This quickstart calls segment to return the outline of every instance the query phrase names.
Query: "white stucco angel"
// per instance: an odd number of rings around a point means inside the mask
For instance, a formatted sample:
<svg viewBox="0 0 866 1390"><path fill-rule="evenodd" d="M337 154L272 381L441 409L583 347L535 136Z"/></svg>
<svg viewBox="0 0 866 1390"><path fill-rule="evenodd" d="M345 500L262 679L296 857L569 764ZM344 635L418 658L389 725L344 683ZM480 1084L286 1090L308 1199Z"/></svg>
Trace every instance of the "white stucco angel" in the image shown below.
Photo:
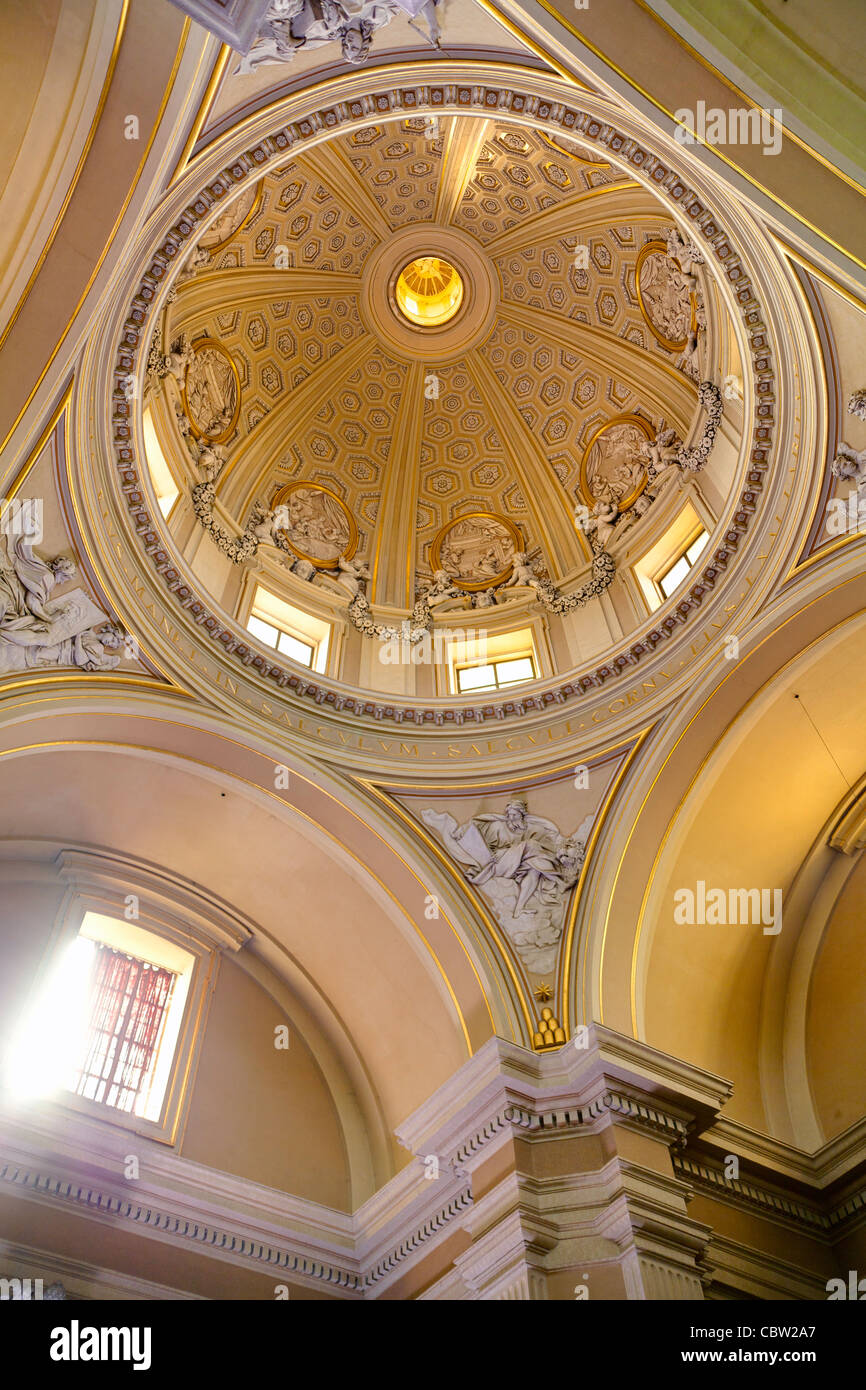
<svg viewBox="0 0 866 1390"><path fill-rule="evenodd" d="M442 605L449 600L461 597L461 592L453 583L447 571L439 569L433 572L432 580L422 594L428 608L432 610Z"/></svg>
<svg viewBox="0 0 866 1390"><path fill-rule="evenodd" d="M851 395L847 403L847 409L849 413L866 422L866 388L858 388Z"/></svg>
<svg viewBox="0 0 866 1390"><path fill-rule="evenodd" d="M204 444L199 451L198 460L205 481L211 483L217 480L228 458L227 450L223 444Z"/></svg>
<svg viewBox="0 0 866 1390"><path fill-rule="evenodd" d="M195 245L177 275L175 284L180 284L194 277L198 270L210 261L210 253L206 248Z"/></svg>
<svg viewBox="0 0 866 1390"><path fill-rule="evenodd" d="M656 429L654 438L641 446L641 454L649 478L654 479L676 464L680 442L674 428L668 427L665 420L661 419Z"/></svg>
<svg viewBox="0 0 866 1390"><path fill-rule="evenodd" d="M585 531L597 544L600 548L604 549L613 537L615 533L616 524L620 515L618 504L612 496L599 498L594 505L589 517L585 523Z"/></svg>
<svg viewBox="0 0 866 1390"><path fill-rule="evenodd" d="M174 376L179 383L183 382L187 368L192 361L194 354L187 334L182 333L163 357L163 366L165 373Z"/></svg>
<svg viewBox="0 0 866 1390"><path fill-rule="evenodd" d="M843 481L855 481L858 489L866 483L866 449L858 451L843 441L839 445L838 452L831 466L831 472L833 476Z"/></svg>
<svg viewBox="0 0 866 1390"><path fill-rule="evenodd" d="M526 552L518 551L513 554L513 564L512 573L502 587L507 588L518 586L538 587L539 580Z"/></svg>
<svg viewBox="0 0 866 1390"><path fill-rule="evenodd" d="M370 574L366 564L341 556L338 560L338 572L336 580L347 592L353 599L359 592L363 592L362 581L370 580Z"/></svg>
<svg viewBox="0 0 866 1390"><path fill-rule="evenodd" d="M670 230L667 240L667 255L678 267L684 283L690 292L695 292L698 287L697 267L704 264L704 257L694 242L685 240L678 229L675 227Z"/></svg>
<svg viewBox="0 0 866 1390"><path fill-rule="evenodd" d="M259 501L254 506L248 526L248 530L261 542L273 545L277 544L277 532L288 524L288 509L283 505L274 510L266 506L263 502Z"/></svg>
<svg viewBox="0 0 866 1390"><path fill-rule="evenodd" d="M702 374L702 366L703 344L706 327L706 314L702 300L696 297L694 304L695 309L694 322L690 324L685 344L678 364L685 373L695 381L700 381Z"/></svg>
<svg viewBox="0 0 866 1390"><path fill-rule="evenodd" d="M429 41L434 47L439 45L439 28L435 8L439 0L274 0L267 12L258 36L236 71L241 74L253 72L260 66L291 61L298 50L336 42L340 42L343 60L355 66L367 59L374 33L400 14L411 22L420 17L426 21Z"/></svg>

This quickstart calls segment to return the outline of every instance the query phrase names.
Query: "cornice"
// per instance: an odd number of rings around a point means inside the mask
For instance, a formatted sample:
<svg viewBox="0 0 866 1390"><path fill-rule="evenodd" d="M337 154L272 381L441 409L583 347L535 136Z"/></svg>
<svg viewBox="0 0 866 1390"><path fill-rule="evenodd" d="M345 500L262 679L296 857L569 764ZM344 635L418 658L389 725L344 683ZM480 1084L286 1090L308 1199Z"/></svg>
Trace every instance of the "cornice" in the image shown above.
<svg viewBox="0 0 866 1390"><path fill-rule="evenodd" d="M804 1272L802 1268L768 1253L714 1233L710 1238L704 1253L703 1262L707 1271L706 1282L712 1287L727 1284L741 1292L752 1292L756 1298L771 1300L781 1298L813 1301L827 1299L826 1283L817 1277Z"/></svg>
<svg viewBox="0 0 866 1390"><path fill-rule="evenodd" d="M0 1188L42 1203L62 1206L111 1225L264 1272L273 1272L276 1283L286 1273L309 1285L331 1287L346 1297L377 1297L409 1258L431 1249L473 1201L466 1180L447 1176L437 1182L426 1181L420 1164L403 1170L353 1216L191 1161L139 1136L135 1142L141 1163L139 1180L122 1181L129 1136L88 1119L74 1121L43 1113L27 1117L8 1109L0 1109Z"/></svg>
<svg viewBox="0 0 866 1390"><path fill-rule="evenodd" d="M796 1198L764 1183L755 1181L750 1177L726 1178L722 1169L687 1154L674 1154L672 1158L675 1172L693 1184L696 1189L720 1198L727 1204L748 1207L773 1220L794 1228L801 1233L805 1230L826 1242L837 1239L841 1227L866 1214L866 1184L843 1200L822 1205L817 1202Z"/></svg>
<svg viewBox="0 0 866 1390"><path fill-rule="evenodd" d="M587 1048L577 1048L572 1041L554 1053L533 1053L493 1036L452 1078L396 1130L400 1143L415 1153L438 1153L461 1165L471 1166L481 1151L517 1135L541 1142L568 1129L590 1131L614 1122L663 1136L673 1145L683 1145L691 1131L705 1127L730 1093L730 1083L593 1023L588 1029Z"/></svg>
<svg viewBox="0 0 866 1390"><path fill-rule="evenodd" d="M701 1145L726 1154L734 1154L783 1177L812 1186L823 1192L842 1181L854 1170L866 1163L866 1116L861 1119L811 1154L733 1120L721 1116L702 1136Z"/></svg>
<svg viewBox="0 0 866 1390"><path fill-rule="evenodd" d="M63 1282L69 1299L95 1301L118 1300L155 1301L204 1301L205 1296L114 1270L106 1270L87 1261L70 1259L37 1247L4 1241L0 1250L0 1260L4 1277L41 1278L46 1285L56 1281Z"/></svg>

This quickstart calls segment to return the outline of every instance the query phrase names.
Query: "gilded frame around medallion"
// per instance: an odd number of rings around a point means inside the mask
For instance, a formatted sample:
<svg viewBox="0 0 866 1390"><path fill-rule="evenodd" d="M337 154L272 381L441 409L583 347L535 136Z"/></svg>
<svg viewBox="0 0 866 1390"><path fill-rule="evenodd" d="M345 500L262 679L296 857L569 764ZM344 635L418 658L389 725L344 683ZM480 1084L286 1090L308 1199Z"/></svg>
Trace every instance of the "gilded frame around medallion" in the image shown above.
<svg viewBox="0 0 866 1390"><path fill-rule="evenodd" d="M580 465L579 482L580 493L585 503L592 508L598 500L589 487L587 477L587 467L591 450L601 436L614 426L628 424L637 427L644 435L648 443L655 439L655 433L649 421L643 417L632 413L627 413L612 417L596 428L585 447ZM620 512L624 512L631 507L647 486L648 478L645 471L643 480L638 487L618 504Z"/></svg>
<svg viewBox="0 0 866 1390"><path fill-rule="evenodd" d="M273 495L270 506L273 511L294 492L302 488L327 495L339 508L345 518L349 532L349 539L344 549L328 558L316 557L300 549L284 530L280 532L294 553L308 561L317 569L328 570L336 568L340 558L351 559L357 549L359 542L359 530L354 517L341 497L331 489L322 484L302 479L296 479L280 487Z"/></svg>
<svg viewBox="0 0 866 1390"><path fill-rule="evenodd" d="M189 365L186 369L181 393L184 412L189 420L191 432L197 440L203 440L208 444L222 444L231 438L237 426L241 405L241 385L237 367L230 353L219 340L208 337L203 337L192 343L191 347L194 354L206 348L215 350L227 360L235 383L236 393L235 408L229 425L218 435L205 435L198 427L190 414L187 397L187 380Z"/></svg>
<svg viewBox="0 0 866 1390"><path fill-rule="evenodd" d="M264 194L264 179L260 179L256 187L252 204L236 228L220 241L211 246L204 246L211 258L226 248L246 229L261 207ZM206 229L203 235L208 234Z"/></svg>
<svg viewBox="0 0 866 1390"><path fill-rule="evenodd" d="M660 332L652 319L644 302L640 286L640 277L642 266L651 254L661 254L667 257L667 244L659 239L646 243L640 250L635 263L635 291L640 313L656 340L662 347L671 352L682 352L688 340L687 336L678 341L669 340ZM697 313L696 296L693 290L690 294L690 327L693 331L697 322Z"/></svg>
<svg viewBox="0 0 866 1390"><path fill-rule="evenodd" d="M478 581L464 581L450 573L442 563L441 552L443 543L448 534L460 523L469 520L482 520L493 521L503 526L511 538L515 553L524 551L526 547L518 527L505 516L485 511L479 511L461 514L455 517L440 528L430 545L430 561L432 570L445 569L455 587L464 592L478 592L497 586L505 581L513 570L513 561L497 575Z"/></svg>

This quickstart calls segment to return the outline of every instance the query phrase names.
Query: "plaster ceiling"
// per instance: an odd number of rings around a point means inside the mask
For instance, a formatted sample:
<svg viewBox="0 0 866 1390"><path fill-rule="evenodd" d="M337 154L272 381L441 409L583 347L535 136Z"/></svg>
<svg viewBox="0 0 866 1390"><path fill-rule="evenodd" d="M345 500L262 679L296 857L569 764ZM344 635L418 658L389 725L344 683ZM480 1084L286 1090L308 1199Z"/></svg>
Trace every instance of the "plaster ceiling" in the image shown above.
<svg viewBox="0 0 866 1390"><path fill-rule="evenodd" d="M178 286L165 337L216 338L229 351L238 371L242 405L217 490L218 505L241 525L254 502L294 479L322 483L341 498L359 526L358 556L372 567L372 601L411 607L414 578L431 573L430 545L443 525L464 512L492 511L509 517L552 575L562 576L585 564L589 552L573 521L581 458L594 430L616 415L637 412L654 421L663 416L685 437L696 413L696 387L649 329L635 293L635 261L645 242L665 237L671 223L650 193L572 142L569 153L553 147L543 131L465 116L407 118L341 134L265 178L244 223ZM468 279L465 309L438 332L401 326L387 301L387 280L415 255L453 253ZM575 244L587 247L588 269L579 268Z"/></svg>

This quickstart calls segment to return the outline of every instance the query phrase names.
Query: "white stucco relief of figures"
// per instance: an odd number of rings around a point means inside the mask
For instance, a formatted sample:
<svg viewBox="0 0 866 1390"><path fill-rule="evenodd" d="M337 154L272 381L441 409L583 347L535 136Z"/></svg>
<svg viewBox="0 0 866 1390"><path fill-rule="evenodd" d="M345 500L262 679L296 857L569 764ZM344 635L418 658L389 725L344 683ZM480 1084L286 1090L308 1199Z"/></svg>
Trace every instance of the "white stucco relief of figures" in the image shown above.
<svg viewBox="0 0 866 1390"><path fill-rule="evenodd" d="M363 64L368 56L374 33L399 16L405 17L432 46L438 47L440 34L436 6L439 0L273 0L255 41L236 69L238 74L251 73L261 66L290 62L298 50L316 48L326 44L340 43L343 60L353 65ZM426 32L413 22L417 19L424 20Z"/></svg>
<svg viewBox="0 0 866 1390"><path fill-rule="evenodd" d="M53 590L75 577L77 567L65 556L46 562L34 554L30 536L0 536L0 674L40 667L75 666L88 671L114 669L123 660L124 634L89 597L82 589L76 588L56 598L52 598Z"/></svg>
<svg viewBox="0 0 866 1390"><path fill-rule="evenodd" d="M563 930L570 891L578 881L594 816L588 815L572 835L564 835L552 821L530 814L523 798L509 800L503 813L480 813L460 826L452 814L426 808L422 813L423 822L435 831L466 879L479 889L525 965L534 972L543 974L552 971Z"/></svg>

